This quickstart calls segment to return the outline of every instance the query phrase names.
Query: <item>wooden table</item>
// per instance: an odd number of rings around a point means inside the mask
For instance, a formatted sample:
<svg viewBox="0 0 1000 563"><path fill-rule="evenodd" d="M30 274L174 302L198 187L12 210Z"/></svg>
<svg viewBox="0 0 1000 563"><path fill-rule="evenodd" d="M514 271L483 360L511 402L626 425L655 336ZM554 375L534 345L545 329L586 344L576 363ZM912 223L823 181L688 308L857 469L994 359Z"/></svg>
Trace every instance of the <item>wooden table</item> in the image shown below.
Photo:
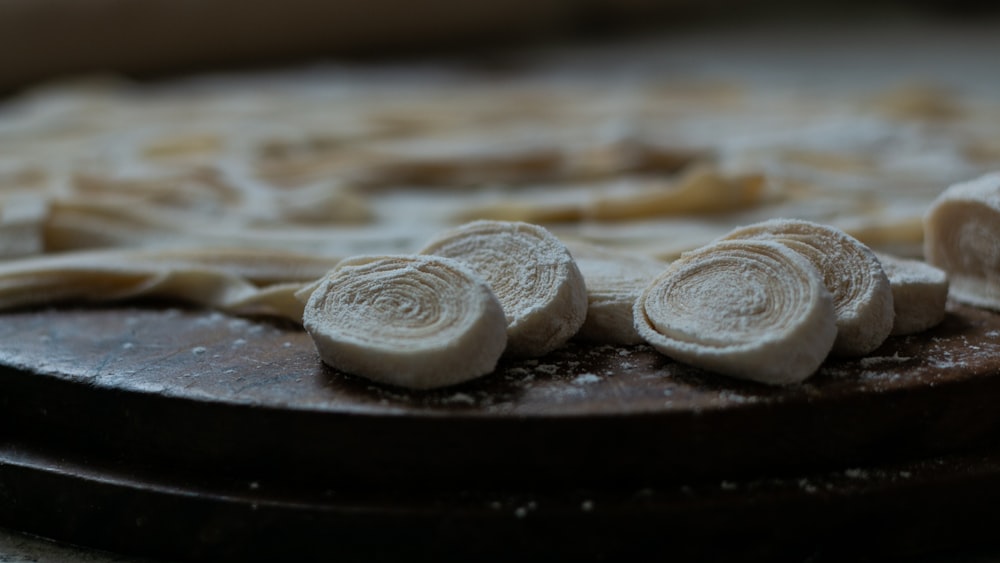
<svg viewBox="0 0 1000 563"><path fill-rule="evenodd" d="M5 314L0 321L0 423L0 525L125 553L203 560L266 560L289 555L320 558L334 551L376 561L418 553L461 558L496 558L557 552L588 559L653 553L761 558L849 555L869 546L877 553L918 553L991 539L989 507L1000 498L1000 417L993 401L1000 389L1000 315L955 305L942 325L925 335L895 338L863 360L830 361L804 385L780 389L732 380L674 363L646 347L571 345L540 360L505 362L493 374L468 384L427 393L384 388L321 365L307 334L294 326L151 303L130 306L36 310Z"/></svg>

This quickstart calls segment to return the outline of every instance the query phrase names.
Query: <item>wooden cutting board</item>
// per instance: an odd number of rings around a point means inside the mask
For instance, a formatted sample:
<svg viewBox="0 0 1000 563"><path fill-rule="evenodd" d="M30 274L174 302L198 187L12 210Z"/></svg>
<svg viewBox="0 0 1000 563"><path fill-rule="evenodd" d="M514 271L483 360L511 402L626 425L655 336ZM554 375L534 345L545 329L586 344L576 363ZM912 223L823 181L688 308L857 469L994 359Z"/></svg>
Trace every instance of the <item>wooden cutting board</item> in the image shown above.
<svg viewBox="0 0 1000 563"><path fill-rule="evenodd" d="M894 338L866 359L829 362L804 385L775 388L733 380L677 364L648 348L573 344L539 360L505 362L490 376L453 388L419 393L382 386L329 369L319 361L308 336L297 326L152 303L128 306L34 310L3 314L0 323L0 524L113 549L197 559L270 557L288 541L324 554L331 539L307 541L321 523L368 542L376 531L425 545L478 536L482 546L508 545L482 530L496 529L530 544L581 522L593 497L618 507L584 526L598 544L578 543L591 556L631 536L634 545L648 545L654 526L676 526L675 546L704 526L719 531L780 526L802 532L801 518L824 514L831 531L858 524L852 510L913 524L914 515L936 513L937 530L955 513L972 514L967 502L1000 496L1000 465L990 456L1000 435L1000 414L994 404L1000 390L1000 315L954 305L942 325L923 335ZM868 480L862 495L851 472L894 466L886 478ZM543 528L523 528L539 502L551 507ZM953 475L926 460L961 458ZM835 506L816 500L816 490L836 493ZM673 491L653 502L639 491ZM922 494L935 502L907 506ZM147 519L161 527L133 529ZM818 481L803 480L802 475L827 475ZM767 517L746 528L762 509ZM626 525L634 534L610 533ZM974 463L960 456L987 456ZM711 489L707 496L683 493Z"/></svg>

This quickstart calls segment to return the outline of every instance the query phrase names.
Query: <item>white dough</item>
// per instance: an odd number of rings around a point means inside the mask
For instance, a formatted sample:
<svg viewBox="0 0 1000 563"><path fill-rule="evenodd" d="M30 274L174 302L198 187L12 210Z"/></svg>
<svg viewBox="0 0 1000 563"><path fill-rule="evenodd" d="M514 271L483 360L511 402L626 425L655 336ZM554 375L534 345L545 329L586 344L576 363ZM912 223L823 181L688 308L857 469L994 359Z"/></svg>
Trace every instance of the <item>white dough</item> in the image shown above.
<svg viewBox="0 0 1000 563"><path fill-rule="evenodd" d="M666 268L669 263L636 254L576 242L569 247L585 281L588 297L588 307L586 320L575 338L595 343L617 345L631 345L644 343L643 339L636 330L633 315L635 301L652 280Z"/></svg>
<svg viewBox="0 0 1000 563"><path fill-rule="evenodd" d="M879 252L878 257L888 277L892 288L895 316L892 334L897 335L915 334L934 327L944 319L946 312L946 304L949 291L949 282L947 274L942 270L919 260L905 259Z"/></svg>
<svg viewBox="0 0 1000 563"><path fill-rule="evenodd" d="M508 326L508 354L524 358L541 356L561 346L577 333L584 322L587 312L587 293L584 279L566 246L547 230L539 226L525 223L483 220L466 224L438 235L421 250L421 254L444 256L460 261L470 267L487 282L502 304Z"/></svg>
<svg viewBox="0 0 1000 563"><path fill-rule="evenodd" d="M833 296L837 319L838 335L832 353L839 356L854 357L867 355L879 347L891 333L894 320L893 297L890 283L873 251L853 237L834 227L809 221L786 219L774 219L735 229L725 236L722 240L740 240L755 239L772 240L785 244L808 259L823 277L827 288Z"/></svg>
<svg viewBox="0 0 1000 563"><path fill-rule="evenodd" d="M302 321L313 340L323 362L337 369L383 383L414 389L427 389L457 384L492 372L506 345L506 322L500 303L487 285L470 269L455 260L434 256L378 256L347 259L311 288Z"/></svg>
<svg viewBox="0 0 1000 563"><path fill-rule="evenodd" d="M950 294L956 301L975 306L1000 311L1000 173L992 173L971 181L950 186L933 202L924 219L925 233L924 252L927 262L947 272L950 279Z"/></svg>
<svg viewBox="0 0 1000 563"><path fill-rule="evenodd" d="M817 270L800 254L777 242L760 240L721 241L683 255L654 280L635 304L636 329L652 346L664 354L684 363L729 376L775 385L801 382L814 373L830 352L837 334L833 299Z"/></svg>

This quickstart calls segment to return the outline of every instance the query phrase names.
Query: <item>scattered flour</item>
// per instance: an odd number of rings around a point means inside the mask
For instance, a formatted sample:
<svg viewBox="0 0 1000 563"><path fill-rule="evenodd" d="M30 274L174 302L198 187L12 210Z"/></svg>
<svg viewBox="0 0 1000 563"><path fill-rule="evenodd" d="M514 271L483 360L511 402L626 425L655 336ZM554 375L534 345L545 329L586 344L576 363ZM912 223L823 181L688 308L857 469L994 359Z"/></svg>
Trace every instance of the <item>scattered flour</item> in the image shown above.
<svg viewBox="0 0 1000 563"><path fill-rule="evenodd" d="M473 405L476 403L474 397L465 393L458 392L444 399L443 402L448 403L459 403Z"/></svg>
<svg viewBox="0 0 1000 563"><path fill-rule="evenodd" d="M885 363L901 363L914 359L911 357L907 357L899 356L898 351L892 356L875 356L863 358L859 361L860 365L865 368L871 367L878 364Z"/></svg>
<svg viewBox="0 0 1000 563"><path fill-rule="evenodd" d="M867 479L869 475L866 471L858 468L852 468L844 471L845 476L852 479Z"/></svg>

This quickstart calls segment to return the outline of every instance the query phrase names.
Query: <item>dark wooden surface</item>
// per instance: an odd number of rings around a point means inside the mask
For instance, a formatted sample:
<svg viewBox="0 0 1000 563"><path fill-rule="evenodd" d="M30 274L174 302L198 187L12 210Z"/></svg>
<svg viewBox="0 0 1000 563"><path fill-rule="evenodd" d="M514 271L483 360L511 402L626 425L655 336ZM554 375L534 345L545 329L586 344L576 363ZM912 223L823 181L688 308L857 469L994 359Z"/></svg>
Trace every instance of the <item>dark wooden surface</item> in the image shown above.
<svg viewBox="0 0 1000 563"><path fill-rule="evenodd" d="M3 314L0 323L0 525L126 552L196 559L274 557L284 546L299 545L306 555L326 554L334 542L363 554L382 537L430 551L458 540L465 555L508 554L537 545L580 555L612 555L624 545L661 551L671 542L697 555L709 529L728 532L764 557L815 550L836 552L830 530L866 537L863 528L894 520L879 545L884 550L935 548L982 537L983 510L1000 499L1000 465L992 452L1000 435L1000 315L954 306L943 325L923 335L892 339L867 359L829 362L810 381L794 387L774 388L729 379L677 364L645 347L598 347L575 343L543 359L503 363L494 374L461 386L425 393L382 387L321 365L308 336L296 326L155 304L110 307L34 310ZM939 531L935 537L920 534L930 526ZM821 534L810 519L826 523Z"/></svg>

